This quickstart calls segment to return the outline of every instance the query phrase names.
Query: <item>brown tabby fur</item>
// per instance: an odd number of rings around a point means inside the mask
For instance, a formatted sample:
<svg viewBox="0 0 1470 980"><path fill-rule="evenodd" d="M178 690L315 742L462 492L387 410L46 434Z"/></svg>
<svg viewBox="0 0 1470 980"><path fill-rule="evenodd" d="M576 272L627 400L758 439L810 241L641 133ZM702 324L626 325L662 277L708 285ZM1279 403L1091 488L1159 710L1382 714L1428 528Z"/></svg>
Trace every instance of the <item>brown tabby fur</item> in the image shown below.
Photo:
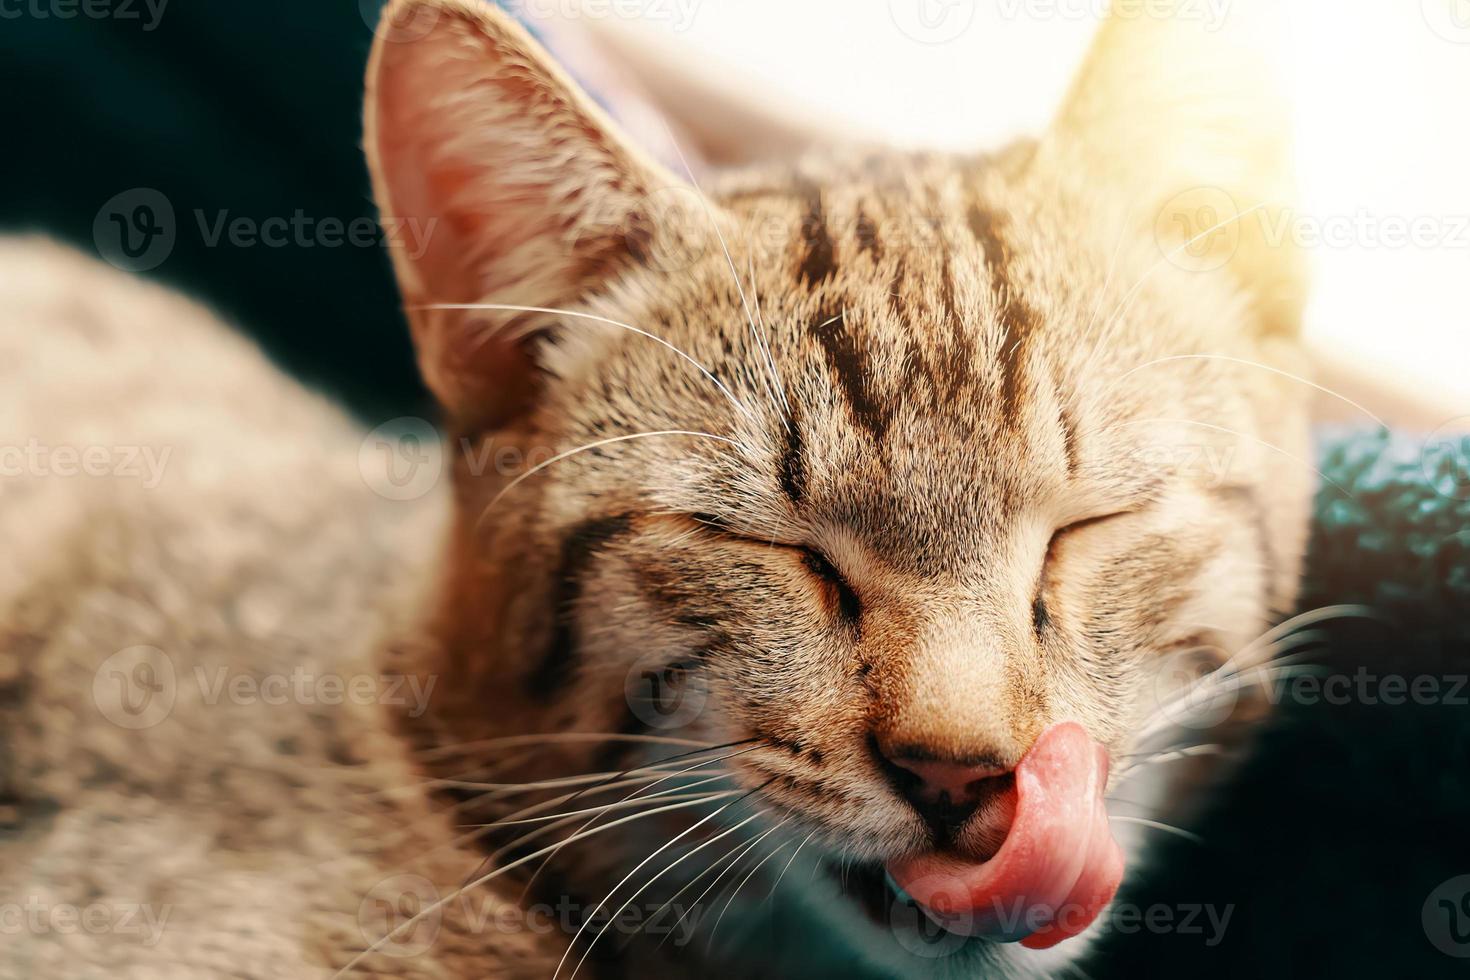
<svg viewBox="0 0 1470 980"><path fill-rule="evenodd" d="M701 191L632 149L517 26L493 10L461 0L404 0L387 16L429 27L421 38L380 40L369 73L367 148L384 214L447 219L424 257L394 256L424 369L460 440L455 523L430 646L415 669L451 680L426 738L463 742L528 731L643 731L626 680L647 664L672 665L706 693L703 711L681 734L716 744L760 740L728 764L739 784L833 852L872 862L932 846L926 825L894 792L875 749L1014 765L1043 727L1071 718L1119 754L1158 695L1157 666L1182 649L1237 650L1292 604L1304 544L1308 497L1305 394L1294 336L1302 300L1298 257L1265 241L1260 229L1288 186L1277 111L1257 59L1248 9L1218 38L1183 20L1116 19L1108 24L1054 127L1039 140L992 156L905 155L859 148L826 151L789 164L714 176ZM527 763L524 778L603 768L620 758L593 744ZM972 820L955 845L979 853L994 845L994 827ZM474 466L507 448L546 468ZM552 314L465 308L487 303L567 310ZM1211 476L1190 462L1210 454L1229 463Z"/></svg>

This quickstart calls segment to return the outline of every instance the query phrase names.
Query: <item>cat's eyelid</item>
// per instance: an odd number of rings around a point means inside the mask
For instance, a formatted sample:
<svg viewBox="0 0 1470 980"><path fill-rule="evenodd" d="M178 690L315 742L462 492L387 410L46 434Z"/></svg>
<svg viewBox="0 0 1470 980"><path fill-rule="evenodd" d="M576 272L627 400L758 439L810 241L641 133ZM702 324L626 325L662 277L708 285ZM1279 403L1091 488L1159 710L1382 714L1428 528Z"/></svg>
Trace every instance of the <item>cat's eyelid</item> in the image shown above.
<svg viewBox="0 0 1470 980"><path fill-rule="evenodd" d="M1056 537L1076 531L1140 513L1147 505L1141 503L1135 505L1097 509L1085 516L1069 520L1059 524L1052 535Z"/></svg>
<svg viewBox="0 0 1470 980"><path fill-rule="evenodd" d="M717 515L702 512L685 515L688 519L707 531L730 540L759 545L791 549L816 550L815 547L804 542L785 539L778 536L772 537L753 533L733 526L723 518Z"/></svg>

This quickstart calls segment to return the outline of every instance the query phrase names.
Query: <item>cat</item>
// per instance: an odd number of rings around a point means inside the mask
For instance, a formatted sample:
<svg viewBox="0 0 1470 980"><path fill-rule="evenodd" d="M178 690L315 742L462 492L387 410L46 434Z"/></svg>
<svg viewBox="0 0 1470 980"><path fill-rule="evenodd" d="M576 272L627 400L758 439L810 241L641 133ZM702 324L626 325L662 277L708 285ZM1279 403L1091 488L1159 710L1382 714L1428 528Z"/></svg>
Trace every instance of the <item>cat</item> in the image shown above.
<svg viewBox="0 0 1470 980"><path fill-rule="evenodd" d="M1194 658L1247 667L1266 654L1253 640L1294 605L1313 486L1299 329L1306 288L1301 257L1265 231L1290 198L1289 152L1265 48L1264 5L1235 5L1218 33L1171 4L1116 12L1105 25L1052 126L1038 138L992 153L954 156L846 146L702 177L652 161L506 15L470 0L399 0L388 9L369 64L364 142L382 215L440 221L421 255L393 254L422 374L443 408L454 452L454 517L425 642L401 653L401 669L443 681L428 716L403 726L445 780L494 767L496 784L554 780L538 798L462 786L458 804L524 831L515 814L588 835L588 844L504 839L494 882L549 860L555 880L527 875L527 895L558 888L595 913L660 905L737 867L722 969L795 973L805 951L763 941L762 899L884 976L1044 974L1076 959L1118 883L1122 818L1099 815ZM586 959L628 975L693 972L699 952L620 943L584 926L561 951L553 975L571 976ZM1021 837L1072 862L1061 880L1005 842ZM527 759L503 748L540 732L546 742ZM992 922L1007 904L1041 916L1024 924Z"/></svg>
<svg viewBox="0 0 1470 980"><path fill-rule="evenodd" d="M1050 131L1001 152L958 157L843 147L700 178L656 164L630 143L516 24L490 7L456 0L400 0L387 11L369 66L365 143L383 216L439 218L423 249L393 255L423 374L443 407L452 485L411 502L363 486L363 435L336 407L290 383L198 306L61 250L26 240L1 245L6 448L155 448L158 479L81 478L7 472L0 522L12 561L0 576L0 890L44 910L143 907L144 939L33 928L8 937L0 975L490 976L653 975L1050 976L1084 955L1122 864L1131 875L1143 860L1126 814L1100 820L1101 795L1176 765L1139 756L1173 705L1179 667L1207 654L1248 668L1270 650L1251 641L1292 606L1308 517L1305 366L1297 335L1305 287L1299 257L1265 235L1291 186L1275 103L1241 3L1221 31L1154 14L1110 20ZM947 862L962 886L1001 866L1032 885L1041 875L1006 846L1070 807L1081 817L1055 830L1092 894L1039 903L1022 887L988 889L1017 922L954 913L912 870ZM262 706L217 694L218 670L254 681L293 673L407 679L426 701ZM110 683L174 677L164 716L140 724Z"/></svg>

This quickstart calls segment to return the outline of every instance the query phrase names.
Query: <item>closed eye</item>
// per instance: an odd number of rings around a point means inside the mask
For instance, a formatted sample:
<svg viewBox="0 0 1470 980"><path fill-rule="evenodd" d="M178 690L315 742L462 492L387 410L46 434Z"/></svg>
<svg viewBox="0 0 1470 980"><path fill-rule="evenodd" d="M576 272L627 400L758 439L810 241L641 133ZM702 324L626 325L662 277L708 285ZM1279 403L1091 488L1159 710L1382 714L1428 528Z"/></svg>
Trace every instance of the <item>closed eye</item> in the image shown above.
<svg viewBox="0 0 1470 980"><path fill-rule="evenodd" d="M801 547L805 566L832 591L836 599L838 609L843 619L850 623L856 623L861 613L861 604L858 596L837 568L821 552L809 547Z"/></svg>
<svg viewBox="0 0 1470 980"><path fill-rule="evenodd" d="M856 592L840 571L821 550L807 545L753 538L731 529L726 522L711 514L691 514L692 519L706 529L726 539L769 548L773 547L793 552L798 555L807 571L816 578L832 600L840 617L850 623L857 623L861 613L861 602Z"/></svg>
<svg viewBox="0 0 1470 980"><path fill-rule="evenodd" d="M1136 513L1136 511L1126 510L1105 513L1075 521L1056 530L1049 540L1032 603L1033 628L1039 638L1052 624L1052 614L1046 600L1047 583L1060 545L1066 538L1084 530Z"/></svg>

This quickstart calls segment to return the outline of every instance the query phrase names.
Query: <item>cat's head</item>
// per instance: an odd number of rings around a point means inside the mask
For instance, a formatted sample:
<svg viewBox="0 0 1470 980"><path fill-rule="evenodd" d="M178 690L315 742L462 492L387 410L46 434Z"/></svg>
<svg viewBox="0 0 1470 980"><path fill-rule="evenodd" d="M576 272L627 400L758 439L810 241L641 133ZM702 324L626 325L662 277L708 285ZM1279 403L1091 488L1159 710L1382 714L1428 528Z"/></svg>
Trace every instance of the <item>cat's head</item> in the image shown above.
<svg viewBox="0 0 1470 980"><path fill-rule="evenodd" d="M1161 696L1160 669L1191 650L1236 651L1293 601L1309 496L1304 387L1292 378L1301 295L1296 257L1268 241L1285 183L1278 129L1247 49L1186 19L1109 22L1054 126L1037 141L990 156L904 155L851 148L705 180L703 190L636 149L519 27L491 9L455 0L414 0L389 13L412 32L383 31L370 68L366 138L379 204L388 218L438 219L419 252L393 255L424 375L443 406L454 445L456 514L430 669L448 675L435 719L450 740L563 730L681 738L741 748L724 763L737 786L816 850L876 865L939 850L979 862L1006 837L1015 803L1011 773L1044 732L1071 720L1118 761ZM534 761L539 776L625 764L592 741Z"/></svg>

